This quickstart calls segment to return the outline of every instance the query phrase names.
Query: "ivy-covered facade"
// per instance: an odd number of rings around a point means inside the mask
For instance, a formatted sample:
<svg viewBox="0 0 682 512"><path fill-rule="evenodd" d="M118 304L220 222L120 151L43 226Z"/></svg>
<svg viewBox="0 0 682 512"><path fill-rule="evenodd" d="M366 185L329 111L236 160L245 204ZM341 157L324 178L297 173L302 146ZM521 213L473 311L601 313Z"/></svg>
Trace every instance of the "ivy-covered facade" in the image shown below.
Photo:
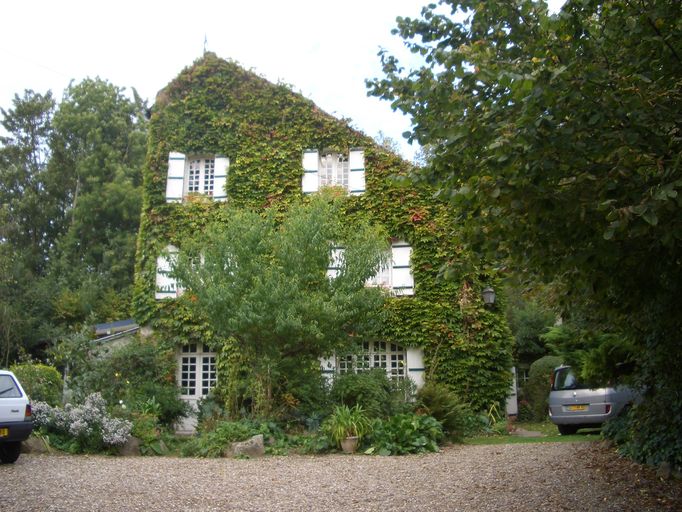
<svg viewBox="0 0 682 512"><path fill-rule="evenodd" d="M477 409L488 408L492 403L504 401L510 387L511 339L501 304L486 308L481 297L481 289L499 284L495 276L477 272L475 264L461 265L469 271L446 282L438 273L444 264L469 259L457 243L457 230L447 207L434 199L431 191L403 185L393 178L406 175L411 165L349 125L347 121L332 117L285 85L273 84L233 63L208 53L185 70L158 94L151 116L147 158L144 173L144 199L137 251L135 297L136 320L151 327L158 342L176 347L178 354L178 383L187 399L200 398L222 380L239 378L229 371L231 362L239 359L204 323L193 317L169 271L168 256L210 221L228 221L225 204L254 209L276 208L284 214L289 204L328 185L344 187L347 194L345 209L349 215L363 214L382 224L391 237L393 263L376 278L374 284L392 288L392 297L387 301L382 340L368 343L352 356L340 355L322 361L321 371L331 374L372 366L385 367L393 376L408 377L420 385L429 378L449 384ZM333 253L328 274L333 277Z"/></svg>

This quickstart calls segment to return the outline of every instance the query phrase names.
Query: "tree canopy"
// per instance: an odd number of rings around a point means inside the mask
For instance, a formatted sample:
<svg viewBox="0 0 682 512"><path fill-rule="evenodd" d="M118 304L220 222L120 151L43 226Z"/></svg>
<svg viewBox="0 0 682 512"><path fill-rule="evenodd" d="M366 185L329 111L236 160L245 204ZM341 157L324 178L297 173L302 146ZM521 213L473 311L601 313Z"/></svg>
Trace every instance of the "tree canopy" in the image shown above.
<svg viewBox="0 0 682 512"><path fill-rule="evenodd" d="M373 320L381 309L383 295L379 289L364 285L389 255L388 237L382 230L365 220L344 218L341 199L332 199L326 194L319 194L302 203L294 204L282 220L273 208L262 214L245 209L231 209L228 223L216 222L182 248L175 271L193 308L206 319L219 337L236 343L241 354L248 354L251 376L259 380L266 392L265 401L286 389L286 384L278 381L280 377L300 374L310 366L319 366L319 357L332 355L335 349L353 352L361 338L358 333L371 337ZM267 410L268 404L255 404ZM330 266L334 275L328 274Z"/></svg>
<svg viewBox="0 0 682 512"><path fill-rule="evenodd" d="M641 458L682 461L682 445L678 430L681 417L682 316L677 302L682 288L682 116L682 4L675 0L630 1L626 0L569 0L558 14L549 16L545 3L530 0L444 1L424 7L420 19L398 18L397 32L413 52L424 57L421 68L406 71L394 57L382 53L384 77L369 82L370 93L386 99L413 118L414 127L408 138L433 148L430 163L417 177L438 183L440 194L456 205L470 244L532 279L550 280L562 288L561 305L565 315L578 310L595 327L633 339L638 362L635 374L649 394L632 430Z"/></svg>

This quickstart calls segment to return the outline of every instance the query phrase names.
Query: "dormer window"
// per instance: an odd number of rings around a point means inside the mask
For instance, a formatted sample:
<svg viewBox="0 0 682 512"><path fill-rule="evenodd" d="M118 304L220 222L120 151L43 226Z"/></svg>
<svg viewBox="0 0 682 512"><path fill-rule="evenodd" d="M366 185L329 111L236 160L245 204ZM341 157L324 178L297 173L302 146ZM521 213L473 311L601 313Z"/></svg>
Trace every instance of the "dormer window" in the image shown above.
<svg viewBox="0 0 682 512"><path fill-rule="evenodd" d="M215 181L215 158L198 158L189 160L187 167L187 194L195 193L213 196Z"/></svg>
<svg viewBox="0 0 682 512"><path fill-rule="evenodd" d="M195 155L187 156L181 153L171 152L169 156L166 195L166 202L184 202L190 195L202 195L210 197L217 201L226 201L226 184L229 165L229 159L221 155Z"/></svg>
<svg viewBox="0 0 682 512"><path fill-rule="evenodd" d="M319 187L330 186L339 186L348 189L349 167L348 157L335 153L329 153L320 157L318 168L319 170Z"/></svg>
<svg viewBox="0 0 682 512"><path fill-rule="evenodd" d="M328 151L308 150L303 153L303 164L304 174L302 180L302 190L305 194L316 192L322 187L329 186L339 186L345 188L352 196L364 193L365 185L364 150L355 148L351 150L346 154Z"/></svg>

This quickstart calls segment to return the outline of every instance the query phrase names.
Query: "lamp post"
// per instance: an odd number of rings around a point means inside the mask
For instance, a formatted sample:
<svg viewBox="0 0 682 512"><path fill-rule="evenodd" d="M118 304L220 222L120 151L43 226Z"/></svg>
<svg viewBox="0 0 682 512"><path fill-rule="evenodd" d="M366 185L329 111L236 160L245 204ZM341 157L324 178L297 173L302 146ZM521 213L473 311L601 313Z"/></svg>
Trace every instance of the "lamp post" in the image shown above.
<svg viewBox="0 0 682 512"><path fill-rule="evenodd" d="M491 307L494 305L496 297L495 292L492 287L488 286L482 290L482 296L484 304L487 307Z"/></svg>

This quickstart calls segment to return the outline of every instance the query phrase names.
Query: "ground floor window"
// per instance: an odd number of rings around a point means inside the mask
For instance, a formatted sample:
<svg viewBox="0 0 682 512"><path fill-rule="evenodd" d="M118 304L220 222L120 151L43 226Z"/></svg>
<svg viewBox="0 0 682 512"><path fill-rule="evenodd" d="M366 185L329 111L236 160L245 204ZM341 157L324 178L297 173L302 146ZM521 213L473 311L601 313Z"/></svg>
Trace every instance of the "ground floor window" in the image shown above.
<svg viewBox="0 0 682 512"><path fill-rule="evenodd" d="M363 342L362 349L359 353L340 356L337 357L337 373L341 374L350 373L357 373L377 368L381 368L385 370L391 379L400 380L405 378L407 374L406 361L406 352L404 348L397 344L383 341L375 341L371 342Z"/></svg>
<svg viewBox="0 0 682 512"><path fill-rule="evenodd" d="M183 346L179 355L179 381L182 396L198 398L205 396L215 387L216 381L216 354L201 344L194 343Z"/></svg>

